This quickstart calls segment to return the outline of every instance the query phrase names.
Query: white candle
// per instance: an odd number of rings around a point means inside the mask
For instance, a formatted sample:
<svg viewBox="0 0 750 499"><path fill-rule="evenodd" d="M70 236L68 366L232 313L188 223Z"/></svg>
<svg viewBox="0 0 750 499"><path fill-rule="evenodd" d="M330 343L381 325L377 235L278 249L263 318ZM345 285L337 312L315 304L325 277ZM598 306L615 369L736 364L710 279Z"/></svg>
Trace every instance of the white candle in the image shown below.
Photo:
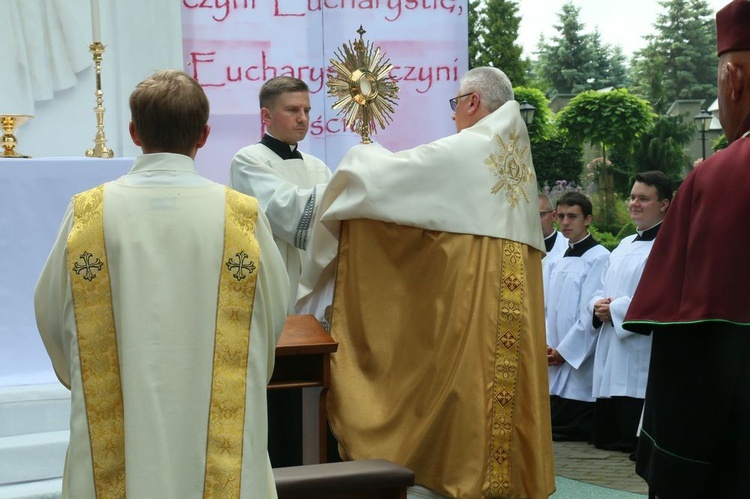
<svg viewBox="0 0 750 499"><path fill-rule="evenodd" d="M91 6L92 28L93 42L101 42L100 16L99 11L99 0L91 0Z"/></svg>

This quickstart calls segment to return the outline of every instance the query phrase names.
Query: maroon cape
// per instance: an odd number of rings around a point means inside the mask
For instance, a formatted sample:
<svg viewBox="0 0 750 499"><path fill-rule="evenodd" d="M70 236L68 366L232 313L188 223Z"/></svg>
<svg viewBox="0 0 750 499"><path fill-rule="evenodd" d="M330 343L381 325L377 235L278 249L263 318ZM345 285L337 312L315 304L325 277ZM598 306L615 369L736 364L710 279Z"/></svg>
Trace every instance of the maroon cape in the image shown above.
<svg viewBox="0 0 750 499"><path fill-rule="evenodd" d="M647 335L654 327L710 321L719 321L750 325L750 195L750 137L738 139L725 149L715 153L690 173L678 190L653 247L623 325L626 329Z"/></svg>

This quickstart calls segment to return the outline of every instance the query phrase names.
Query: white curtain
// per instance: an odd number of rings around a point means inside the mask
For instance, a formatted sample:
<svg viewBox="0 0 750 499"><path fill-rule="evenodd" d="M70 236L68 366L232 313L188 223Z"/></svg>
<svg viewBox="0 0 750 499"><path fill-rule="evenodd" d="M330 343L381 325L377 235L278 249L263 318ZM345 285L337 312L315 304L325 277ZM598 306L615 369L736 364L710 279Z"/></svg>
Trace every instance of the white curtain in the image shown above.
<svg viewBox="0 0 750 499"><path fill-rule="evenodd" d="M34 114L34 102L53 99L55 92L73 87L77 84L76 74L90 66L92 61L87 49L87 38L77 22L77 12L70 0L2 0L2 15L0 19L0 26L6 48L0 52L0 66L4 68L3 75L0 79L0 113Z"/></svg>

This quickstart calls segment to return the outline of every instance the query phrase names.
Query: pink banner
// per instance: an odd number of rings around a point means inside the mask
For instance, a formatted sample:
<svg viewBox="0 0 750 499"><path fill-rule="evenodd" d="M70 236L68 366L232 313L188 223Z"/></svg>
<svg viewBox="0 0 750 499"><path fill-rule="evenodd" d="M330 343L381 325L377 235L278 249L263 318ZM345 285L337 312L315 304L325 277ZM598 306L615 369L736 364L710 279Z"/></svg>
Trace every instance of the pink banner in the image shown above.
<svg viewBox="0 0 750 499"><path fill-rule="evenodd" d="M220 183L226 183L230 161L235 152L245 145L259 141L262 134L257 96L263 81L281 75L300 77L310 86L312 107L310 129L300 149L320 157L334 170L348 148L360 141L359 136L345 129L342 119L331 108L336 99L328 95L326 83L331 60L343 45L357 38L360 25L367 31L363 38L381 50L394 66L390 76L399 83L399 100L390 125L373 135L373 140L394 151L409 148L456 132L447 100L456 94L459 78L467 70L467 0L183 0L183 45L185 70L202 84L211 102L211 137L197 158L200 172Z"/></svg>

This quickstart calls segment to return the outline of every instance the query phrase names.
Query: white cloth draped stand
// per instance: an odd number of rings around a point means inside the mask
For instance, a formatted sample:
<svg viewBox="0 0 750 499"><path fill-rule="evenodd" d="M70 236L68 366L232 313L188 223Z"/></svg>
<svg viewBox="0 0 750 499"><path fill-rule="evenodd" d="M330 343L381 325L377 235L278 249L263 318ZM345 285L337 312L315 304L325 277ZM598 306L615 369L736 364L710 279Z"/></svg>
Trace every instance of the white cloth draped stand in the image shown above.
<svg viewBox="0 0 750 499"><path fill-rule="evenodd" d="M0 159L0 387L50 383L58 383L36 328L33 304L33 293L36 282L57 236L62 217L71 197L75 194L119 177L129 171L134 158L93 159L85 158L46 158L42 159Z"/></svg>

